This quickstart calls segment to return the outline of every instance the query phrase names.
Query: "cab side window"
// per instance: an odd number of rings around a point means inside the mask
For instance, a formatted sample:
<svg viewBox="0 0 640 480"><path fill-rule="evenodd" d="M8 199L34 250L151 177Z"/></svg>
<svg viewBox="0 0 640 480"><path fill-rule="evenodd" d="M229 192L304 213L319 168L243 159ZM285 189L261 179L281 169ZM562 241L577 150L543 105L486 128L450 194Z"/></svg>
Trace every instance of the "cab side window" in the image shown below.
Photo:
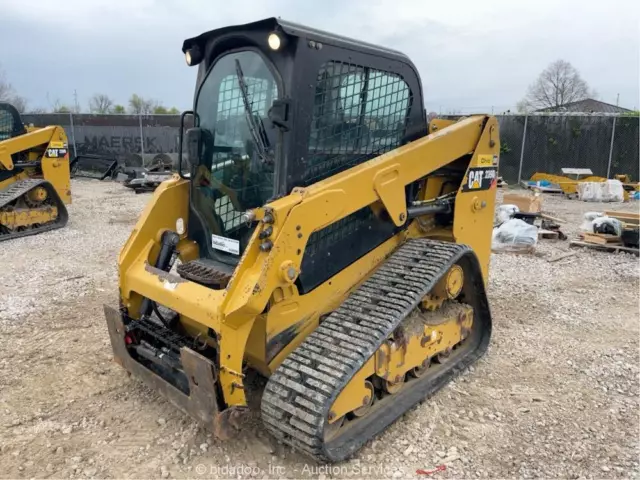
<svg viewBox="0 0 640 480"><path fill-rule="evenodd" d="M324 64L318 71L314 101L314 106L309 143L309 150L304 179L306 185L316 182L393 149L402 144L411 103L411 93L408 86L399 75L352 64L332 61Z"/></svg>
<svg viewBox="0 0 640 480"><path fill-rule="evenodd" d="M0 109L0 141L5 140L10 138L14 132L15 128L13 116L10 111L6 110Z"/></svg>

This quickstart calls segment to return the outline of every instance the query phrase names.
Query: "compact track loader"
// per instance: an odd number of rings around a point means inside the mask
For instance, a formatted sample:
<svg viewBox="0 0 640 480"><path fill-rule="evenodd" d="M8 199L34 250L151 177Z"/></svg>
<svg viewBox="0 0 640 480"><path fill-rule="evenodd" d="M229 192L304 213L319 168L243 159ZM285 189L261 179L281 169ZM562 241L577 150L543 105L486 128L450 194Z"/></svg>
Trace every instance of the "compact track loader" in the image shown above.
<svg viewBox="0 0 640 480"><path fill-rule="evenodd" d="M0 102L0 241L31 235L65 226L69 217L65 205L71 203L69 159L67 138L63 128L58 126L36 127L25 127L17 110L10 104Z"/></svg>
<svg viewBox="0 0 640 480"><path fill-rule="evenodd" d="M244 376L249 368L269 377L261 399L261 415L266 429L283 442L321 461L339 461L348 457L418 402L423 401L486 352L491 332L491 317L485 289L488 272L499 150L498 124L495 118L478 114L454 122L437 119L427 125L420 78L410 59L398 52L272 18L250 24L218 29L184 41L187 64L199 66L193 111L183 113L182 118L193 115L193 125L182 139L188 159L180 159L180 174L160 185L119 255L120 307L104 306L116 361L224 439L237 428L248 407Z"/></svg>

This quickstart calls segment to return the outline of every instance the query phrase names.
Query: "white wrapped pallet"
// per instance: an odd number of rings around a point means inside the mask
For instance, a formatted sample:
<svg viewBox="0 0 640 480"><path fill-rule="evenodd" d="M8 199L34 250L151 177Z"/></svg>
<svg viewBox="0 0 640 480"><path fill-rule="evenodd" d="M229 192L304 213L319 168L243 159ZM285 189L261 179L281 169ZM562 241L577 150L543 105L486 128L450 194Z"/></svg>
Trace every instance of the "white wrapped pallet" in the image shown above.
<svg viewBox="0 0 640 480"><path fill-rule="evenodd" d="M622 182L618 180L612 179L614 180L608 180L605 182L603 182L603 202L624 202L624 188Z"/></svg>
<svg viewBox="0 0 640 480"><path fill-rule="evenodd" d="M492 251L496 252L507 251L528 251L534 248L537 243L538 235L538 231L537 227L519 219L510 219L498 227L494 228L492 238Z"/></svg>
<svg viewBox="0 0 640 480"><path fill-rule="evenodd" d="M579 199L583 201L592 202L622 202L624 199L624 191L622 183L618 180L607 180L603 182L581 182L577 184L577 190Z"/></svg>
<svg viewBox="0 0 640 480"><path fill-rule="evenodd" d="M520 212L518 206L510 204L504 204L499 206L498 206L495 212L494 225L498 226L506 222L513 217L514 214Z"/></svg>
<svg viewBox="0 0 640 480"><path fill-rule="evenodd" d="M594 227L593 222L596 218L604 216L604 214L600 212L586 212L583 217L584 219L582 223L579 228L580 231L590 233L594 233Z"/></svg>

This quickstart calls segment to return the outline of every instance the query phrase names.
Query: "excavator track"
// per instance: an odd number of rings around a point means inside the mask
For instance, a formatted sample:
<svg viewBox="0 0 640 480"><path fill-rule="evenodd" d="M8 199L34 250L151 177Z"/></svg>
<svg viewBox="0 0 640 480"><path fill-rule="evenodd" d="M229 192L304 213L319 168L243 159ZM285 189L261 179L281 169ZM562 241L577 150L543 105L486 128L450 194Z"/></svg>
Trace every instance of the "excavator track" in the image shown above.
<svg viewBox="0 0 640 480"><path fill-rule="evenodd" d="M46 205L56 206L57 210L57 215L55 219L49 222L20 228L21 229L11 230L0 224L0 242L30 235L33 235L63 227L67 224L68 218L68 214L64 203L58 195L52 184L43 179L25 179L13 183L0 191L0 213L10 209L16 201L22 197L27 195L29 191L39 187L45 189L47 193Z"/></svg>
<svg viewBox="0 0 640 480"><path fill-rule="evenodd" d="M491 331L491 317L479 263L473 251L465 245L424 239L411 239L389 257L375 273L358 288L309 335L276 370L267 383L261 405L262 418L266 427L275 437L321 462L334 462L346 459L413 406L437 391L461 371L479 359L488 347ZM325 434L331 407L342 390L439 280L456 263L465 270L464 302L473 307L474 316L470 334L445 363L410 381L398 393L379 400L368 414L340 428L339 433L328 438Z"/></svg>

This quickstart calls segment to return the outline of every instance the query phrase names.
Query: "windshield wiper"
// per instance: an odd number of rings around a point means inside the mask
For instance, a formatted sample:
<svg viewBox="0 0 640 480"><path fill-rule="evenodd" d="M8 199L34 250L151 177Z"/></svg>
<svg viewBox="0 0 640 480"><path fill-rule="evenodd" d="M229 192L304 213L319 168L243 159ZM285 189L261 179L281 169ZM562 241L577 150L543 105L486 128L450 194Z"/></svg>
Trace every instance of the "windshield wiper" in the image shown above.
<svg viewBox="0 0 640 480"><path fill-rule="evenodd" d="M249 100L248 88L246 82L239 60L235 59L236 70L236 74L238 81L244 106L246 120L252 137L256 146L258 155L264 163L270 163L268 156L268 147L266 141L266 133L261 120L259 125L253 114Z"/></svg>

